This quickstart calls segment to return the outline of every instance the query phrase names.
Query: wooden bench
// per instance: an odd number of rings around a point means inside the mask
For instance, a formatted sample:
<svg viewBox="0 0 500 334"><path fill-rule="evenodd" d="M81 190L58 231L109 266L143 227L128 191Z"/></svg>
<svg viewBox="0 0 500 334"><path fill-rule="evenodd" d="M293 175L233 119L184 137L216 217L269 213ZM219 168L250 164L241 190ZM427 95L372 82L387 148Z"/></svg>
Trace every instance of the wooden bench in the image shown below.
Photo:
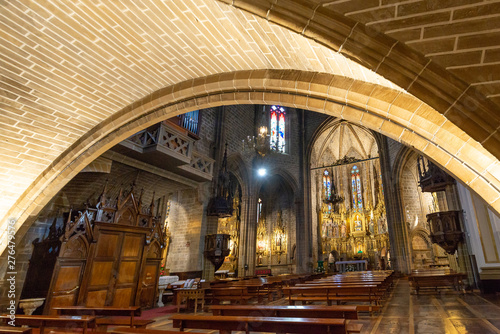
<svg viewBox="0 0 500 334"><path fill-rule="evenodd" d="M261 304L265 302L265 300L269 301L273 301L273 292L271 289L272 284L268 284L260 281L243 281L239 282L235 282L228 285L230 287L239 287L246 288L246 294L253 297L257 298L257 303Z"/></svg>
<svg viewBox="0 0 500 334"><path fill-rule="evenodd" d="M357 306L343 305L325 306L319 305L297 306L289 306L251 305L215 305L211 307L212 315L227 316L247 316L270 317L286 317L309 318L338 318L352 320L357 320L358 318ZM360 333L363 324L356 324L349 322L347 324L347 333Z"/></svg>
<svg viewBox="0 0 500 334"><path fill-rule="evenodd" d="M60 328L67 331L63 333L72 333L75 331L67 329L81 328L83 334L87 333L87 328L95 328L96 324L96 318L93 316L82 315L82 316L37 315L36 315L15 315L15 322L16 326L26 326L39 328L39 333L44 334L46 327ZM0 318L3 323L10 321L10 315L0 315Z"/></svg>
<svg viewBox="0 0 500 334"><path fill-rule="evenodd" d="M0 333L15 334L32 334L32 329L30 328L26 328L16 327L8 325L9 326L0 326Z"/></svg>
<svg viewBox="0 0 500 334"><path fill-rule="evenodd" d="M382 296L376 285L359 285L357 286L326 286L284 287L283 290L289 302L289 305L295 305L295 301L299 301L303 304L307 302L326 302L329 306L335 301L339 306L341 302L368 302L368 305L358 305L358 311L370 311L368 312L379 311L381 308L381 298Z"/></svg>
<svg viewBox="0 0 500 334"><path fill-rule="evenodd" d="M276 317L290 317L313 318L339 318L355 320L358 318L357 306L351 305L335 305L331 306L317 305L298 306L286 305L214 305L210 307L210 309L214 315L219 315L224 316L228 315L233 316L253 316Z"/></svg>
<svg viewBox="0 0 500 334"><path fill-rule="evenodd" d="M73 306L68 306L64 307L55 307L52 309L56 310L59 315L90 315L96 317L96 324L98 329L106 331L108 326L128 326L138 328L144 328L148 325L154 322L154 320L136 319L135 317L141 316L141 310L140 306L120 307L107 306L97 307Z"/></svg>
<svg viewBox="0 0 500 334"><path fill-rule="evenodd" d="M133 328L127 327L118 327L111 330L111 334L179 334L179 331L162 330L152 329ZM192 332L188 332L191 334L201 334L203 333Z"/></svg>
<svg viewBox="0 0 500 334"><path fill-rule="evenodd" d="M229 334L233 331L243 331L248 334L250 332L298 333L301 334L346 334L346 319L340 319L301 318L271 317L257 317L235 316L203 316L183 315L177 314L170 317L173 322L173 328L179 328L181 332L188 328L198 329L219 330L221 334Z"/></svg>
<svg viewBox="0 0 500 334"><path fill-rule="evenodd" d="M421 272L417 274L411 274L409 277L410 286L413 288L417 295L422 288L431 288L435 290L433 291L438 291L438 288L451 288L462 293L466 293L465 292L463 281L467 276L465 273L454 273L442 274L435 272L431 272L427 273Z"/></svg>
<svg viewBox="0 0 500 334"><path fill-rule="evenodd" d="M247 287L226 287L224 288L211 288L212 298L212 305L218 305L222 301L228 301L231 303L236 302L240 304L246 304L251 299L255 297L247 294Z"/></svg>

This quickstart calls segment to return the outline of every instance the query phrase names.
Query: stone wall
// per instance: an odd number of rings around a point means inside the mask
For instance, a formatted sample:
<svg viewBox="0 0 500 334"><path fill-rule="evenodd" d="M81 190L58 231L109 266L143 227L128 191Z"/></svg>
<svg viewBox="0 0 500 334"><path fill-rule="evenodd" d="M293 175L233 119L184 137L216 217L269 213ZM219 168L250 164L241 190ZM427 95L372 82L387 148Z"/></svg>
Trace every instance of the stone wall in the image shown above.
<svg viewBox="0 0 500 334"><path fill-rule="evenodd" d="M168 220L168 225L171 236L166 265L170 272L181 272L202 271L203 254L205 231L202 227L206 225L206 217L205 213L207 201L201 202L198 189L186 189L173 193L170 197L170 214Z"/></svg>

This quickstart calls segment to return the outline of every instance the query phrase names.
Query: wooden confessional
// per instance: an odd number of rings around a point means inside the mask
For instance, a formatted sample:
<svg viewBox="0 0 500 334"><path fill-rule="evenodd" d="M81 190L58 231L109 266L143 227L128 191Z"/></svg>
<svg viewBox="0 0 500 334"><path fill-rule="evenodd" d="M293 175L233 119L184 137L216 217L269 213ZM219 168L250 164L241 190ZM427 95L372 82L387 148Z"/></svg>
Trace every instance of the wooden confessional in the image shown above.
<svg viewBox="0 0 500 334"><path fill-rule="evenodd" d="M123 307L137 305L147 308L154 307L162 249L165 245L164 230L159 218L153 215L154 205L152 201L150 206L142 206L141 197L137 200L132 189L126 196L121 192L115 202L105 197L105 192L101 195L95 208L88 208L76 215L70 214L66 224L59 255L56 262L43 313L50 314L53 307L77 305L91 306L108 306Z"/></svg>

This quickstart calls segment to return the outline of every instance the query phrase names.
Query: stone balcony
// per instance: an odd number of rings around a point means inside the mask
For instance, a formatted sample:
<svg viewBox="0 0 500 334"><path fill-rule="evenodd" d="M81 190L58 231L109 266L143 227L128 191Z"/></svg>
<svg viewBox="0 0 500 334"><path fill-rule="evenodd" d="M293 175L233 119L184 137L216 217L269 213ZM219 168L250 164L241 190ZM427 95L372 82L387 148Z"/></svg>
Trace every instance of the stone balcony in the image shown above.
<svg viewBox="0 0 500 334"><path fill-rule="evenodd" d="M210 181L212 180L214 160L195 151L194 148L194 139L183 133L178 129L167 125L163 123L159 123L135 134L112 148L112 150L149 164L175 173L192 179L199 182Z"/></svg>

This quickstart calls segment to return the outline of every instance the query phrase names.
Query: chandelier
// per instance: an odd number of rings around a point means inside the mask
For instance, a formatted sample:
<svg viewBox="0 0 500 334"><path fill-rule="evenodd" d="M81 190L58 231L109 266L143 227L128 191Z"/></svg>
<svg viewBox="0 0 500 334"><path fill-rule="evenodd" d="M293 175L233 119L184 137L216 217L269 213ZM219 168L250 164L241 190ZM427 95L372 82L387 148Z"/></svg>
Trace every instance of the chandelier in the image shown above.
<svg viewBox="0 0 500 334"><path fill-rule="evenodd" d="M285 111L283 107L275 105L270 107L275 117L277 113L281 113L280 122L284 122L282 124L283 128L278 129L277 127L279 122L275 119L275 123L271 123L271 132L267 126L269 121L267 116L267 112L266 106L262 106L262 112L258 121L258 132L256 136L248 136L242 140L243 148L243 152L257 152L262 158L274 152L284 152L284 125L285 120L283 115ZM281 135L279 131L283 131Z"/></svg>
<svg viewBox="0 0 500 334"><path fill-rule="evenodd" d="M324 199L323 200L324 203L328 205L328 204L335 205L344 202L345 198L337 193L335 185L332 178L330 181L331 183L330 191L326 194ZM333 169L332 170L331 174L333 179Z"/></svg>
<svg viewBox="0 0 500 334"><path fill-rule="evenodd" d="M259 128L259 132L257 136L247 136L247 138L243 140L243 151L254 151L258 153L262 157L266 156L273 151L270 145L270 137L268 133L268 129L266 126L262 126Z"/></svg>
<svg viewBox="0 0 500 334"><path fill-rule="evenodd" d="M333 188L327 197L322 201L326 204L330 204L335 205L344 202L345 198L336 193L334 189Z"/></svg>

